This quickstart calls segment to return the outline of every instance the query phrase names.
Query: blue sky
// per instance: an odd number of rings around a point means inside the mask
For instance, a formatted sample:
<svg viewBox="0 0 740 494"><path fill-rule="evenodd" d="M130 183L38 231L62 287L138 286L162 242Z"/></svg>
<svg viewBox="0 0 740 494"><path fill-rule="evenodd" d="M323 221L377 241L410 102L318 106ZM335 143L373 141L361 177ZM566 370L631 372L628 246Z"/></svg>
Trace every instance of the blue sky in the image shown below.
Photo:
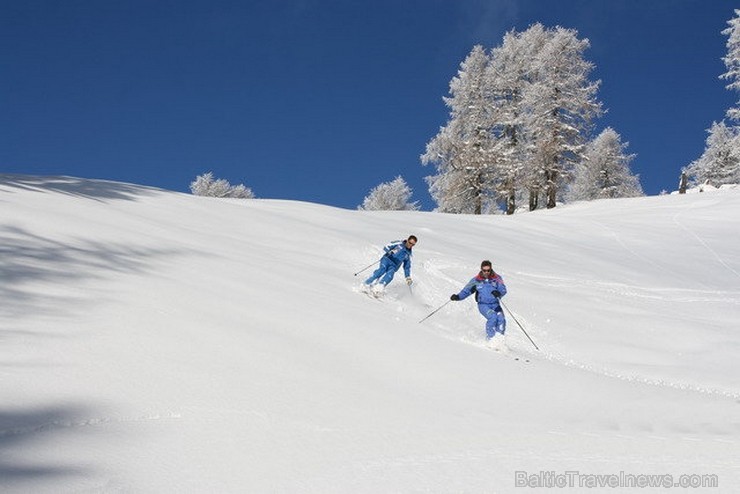
<svg viewBox="0 0 740 494"><path fill-rule="evenodd" d="M585 57L596 65L592 78L603 81L598 95L608 112L596 122L598 130L611 125L629 144L628 152L638 154L632 164L648 195L676 188L680 169L702 153L708 127L738 100L721 79L727 38L721 32L735 13L733 2L721 0L507 0L384 0L364 1L308 0L233 1L217 0L123 1L73 0L0 0L0 173L57 174L125 181L185 192L196 175L212 170L217 177L251 187L258 197L303 200L354 209L374 186L402 174L425 210L434 208L423 178L435 171L418 160L427 143L448 119L442 99L461 62L475 44L496 47L508 29L524 30L534 22L575 29L592 43Z"/></svg>

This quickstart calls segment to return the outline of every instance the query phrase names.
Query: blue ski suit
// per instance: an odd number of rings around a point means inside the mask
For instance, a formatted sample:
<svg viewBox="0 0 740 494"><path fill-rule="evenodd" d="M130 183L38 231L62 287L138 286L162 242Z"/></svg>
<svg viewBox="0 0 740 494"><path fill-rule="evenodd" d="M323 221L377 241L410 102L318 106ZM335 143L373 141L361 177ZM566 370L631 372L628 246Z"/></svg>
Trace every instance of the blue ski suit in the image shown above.
<svg viewBox="0 0 740 494"><path fill-rule="evenodd" d="M463 300L475 292L475 299L478 304L478 310L486 319L486 329L487 339L491 339L498 333L505 334L506 326L506 322L504 314L498 298L493 293L498 291L501 298L505 295L507 290L502 278L493 271L487 276L482 272L470 280L458 294L459 300Z"/></svg>
<svg viewBox="0 0 740 494"><path fill-rule="evenodd" d="M407 247L405 239L399 241L395 241L384 247L385 255L381 258L379 268L364 282L368 285L379 279L379 283L386 285L392 280L397 270L403 265L406 278L410 278L411 266L412 249Z"/></svg>

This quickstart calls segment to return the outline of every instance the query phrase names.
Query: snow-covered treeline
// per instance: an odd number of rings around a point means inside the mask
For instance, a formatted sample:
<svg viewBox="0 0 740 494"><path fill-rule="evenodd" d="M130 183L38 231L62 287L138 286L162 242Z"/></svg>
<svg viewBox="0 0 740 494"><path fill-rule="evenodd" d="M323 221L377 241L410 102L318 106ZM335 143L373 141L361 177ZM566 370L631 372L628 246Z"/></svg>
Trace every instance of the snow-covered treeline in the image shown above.
<svg viewBox="0 0 740 494"><path fill-rule="evenodd" d="M418 202L412 202L411 198L413 191L402 177L398 176L392 181L382 183L372 189L358 209L363 210L419 210Z"/></svg>
<svg viewBox="0 0 740 494"><path fill-rule="evenodd" d="M195 195L213 197L245 198L249 199L255 197L253 191L249 188L241 184L235 186L230 184L226 179L216 179L211 171L202 175L197 176L195 180L190 185L191 192Z"/></svg>
<svg viewBox="0 0 740 494"><path fill-rule="evenodd" d="M588 77L595 66L583 57L590 41L578 37L577 31L560 27L547 28L539 23L522 32L510 31L505 36L501 45L490 50L476 45L463 62L457 75L450 83L450 96L443 99L450 110L449 121L428 144L421 158L423 164L435 164L437 174L426 178L439 211L478 214L492 212L502 206L511 215L522 201L527 201L530 211L539 208L542 200L549 209L564 198L570 184L579 180L579 190L598 188L604 189L586 195L596 197L609 197L642 194L638 179L629 172L628 164L632 157L625 154L618 134L612 129L599 141L589 147L588 143L595 118L604 112L596 94L601 81L593 81ZM617 141L615 145L601 145L608 139ZM605 172L618 170L604 179Z"/></svg>
<svg viewBox="0 0 740 494"><path fill-rule="evenodd" d="M719 122L714 121L708 131L705 149L701 156L683 169L681 182L683 191L688 186L707 185L718 187L723 185L740 183L740 128L735 124L727 123L723 120ZM722 58L728 71L719 77L730 81L725 88L732 90L740 90L740 9L735 9L735 17L728 21L729 27L721 32L728 36L727 47L727 55ZM726 115L729 120L736 123L740 120L740 101L735 106L728 109Z"/></svg>

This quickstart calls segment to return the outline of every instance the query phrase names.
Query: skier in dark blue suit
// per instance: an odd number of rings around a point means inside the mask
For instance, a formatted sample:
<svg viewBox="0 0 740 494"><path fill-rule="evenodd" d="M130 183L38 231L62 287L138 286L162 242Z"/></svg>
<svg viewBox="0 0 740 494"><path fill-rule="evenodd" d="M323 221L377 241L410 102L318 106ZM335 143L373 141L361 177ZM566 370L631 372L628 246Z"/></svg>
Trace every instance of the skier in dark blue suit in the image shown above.
<svg viewBox="0 0 740 494"><path fill-rule="evenodd" d="M412 285L411 270L412 249L417 242L417 237L411 234L406 241L401 240L393 242L384 247L385 254L381 259L379 268L363 283L368 286L377 281L380 290L392 280L397 270L403 265L407 284Z"/></svg>
<svg viewBox="0 0 740 494"><path fill-rule="evenodd" d="M488 341L492 340L499 333L503 339L506 328L506 320L499 299L506 294L507 290L502 278L498 274L493 271L491 262L485 259L481 264L481 268L479 274L472 278L458 294L451 295L450 299L454 301L463 300L475 292L475 299L478 304L479 311L486 319L486 333Z"/></svg>

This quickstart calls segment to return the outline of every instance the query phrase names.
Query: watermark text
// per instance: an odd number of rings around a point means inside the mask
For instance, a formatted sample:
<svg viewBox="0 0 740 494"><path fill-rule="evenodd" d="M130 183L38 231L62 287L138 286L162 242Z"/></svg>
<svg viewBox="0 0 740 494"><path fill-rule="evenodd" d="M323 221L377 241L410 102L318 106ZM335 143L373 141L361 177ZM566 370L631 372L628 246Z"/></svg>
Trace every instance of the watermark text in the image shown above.
<svg viewBox="0 0 740 494"><path fill-rule="evenodd" d="M635 474L622 471L615 474L595 474L572 471L559 472L553 471L541 471L533 473L525 471L515 471L515 487L520 488L611 488L615 489L638 488L718 488L719 482L718 476L714 474L683 474L679 475L667 474Z"/></svg>

